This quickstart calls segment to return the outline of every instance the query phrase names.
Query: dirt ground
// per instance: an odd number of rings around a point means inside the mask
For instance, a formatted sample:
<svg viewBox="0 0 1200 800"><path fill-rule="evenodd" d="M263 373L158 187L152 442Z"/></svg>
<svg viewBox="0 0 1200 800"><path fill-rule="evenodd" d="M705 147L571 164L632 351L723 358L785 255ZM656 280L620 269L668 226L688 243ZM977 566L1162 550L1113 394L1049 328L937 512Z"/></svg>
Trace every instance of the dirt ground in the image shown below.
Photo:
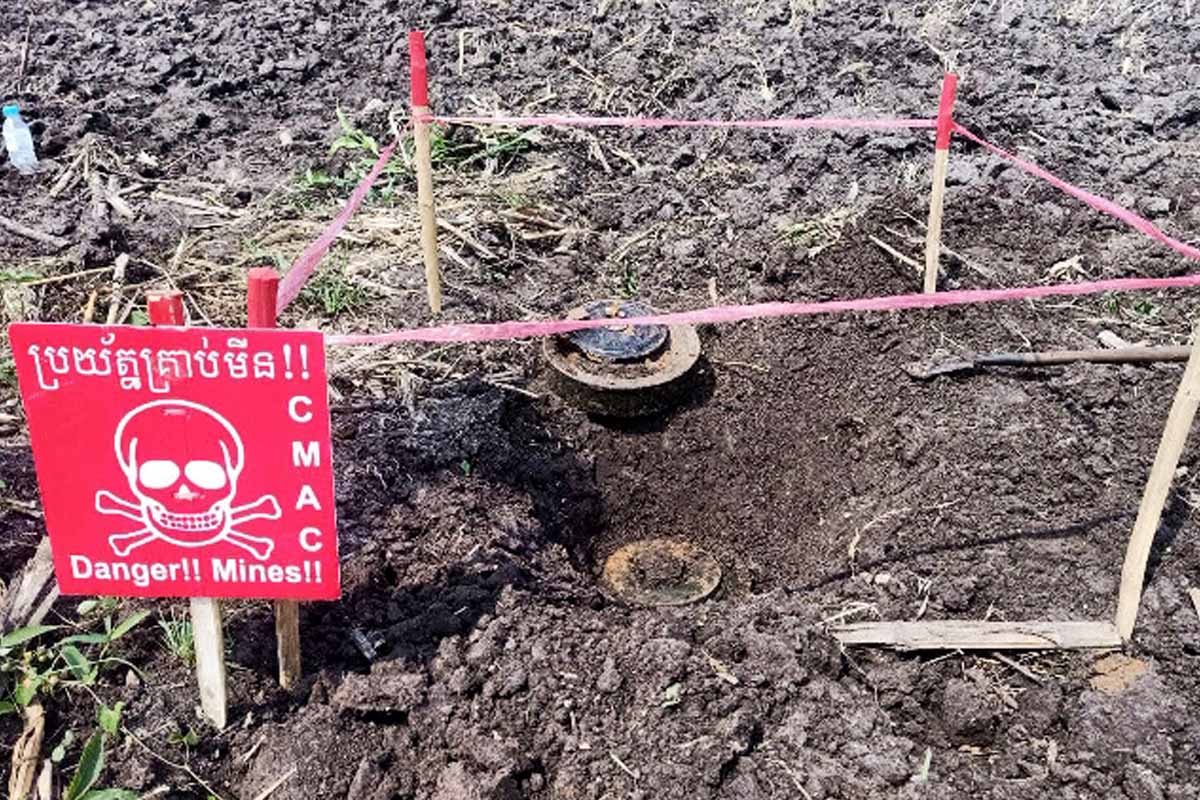
<svg viewBox="0 0 1200 800"><path fill-rule="evenodd" d="M550 393L537 343L330 350L344 599L302 609L305 680L293 693L277 688L269 604L238 602L227 608L232 724L220 733L197 720L194 680L150 624L135 631L125 654L147 677L109 673L96 691L108 703L124 700L127 735L109 755L104 783L169 798L221 798L469 799L930 798L1190 800L1200 795L1200 618L1186 591L1200 581L1195 519L1199 449L1188 446L1153 554L1137 636L1126 654L917 654L839 648L828 625L865 619L1110 619L1125 546L1182 366L1071 366L913 381L901 367L934 354L1098 346L1102 331L1145 344L1184 344L1196 309L1190 292L1161 293L751 323L701 330L709 390L675 413L631 424L585 416ZM844 3L821 0L510 2L506 0L120 3L31 0L0 24L0 88L26 107L45 166L36 177L0 172L0 214L65 240L62 249L0 231L5 318L139 322L145 288L183 288L194 324L244 324L244 270L267 262L286 266L330 217L373 155L369 144L329 150L345 133L334 112L382 143L407 100L407 30L428 28L433 101L438 111L668 115L681 117L932 116L947 60L959 71L958 121L1081 185L1135 208L1181 240L1200 238L1200 5L1106 0ZM671 311L724 303L852 297L917 291L920 277L877 241L921 261L932 133L663 131L532 132L462 127L447 131L437 177L449 322L554 317L594 297L629 295ZM1190 263L974 147L955 143L949 174L944 287L978 288L1188 272ZM401 164L362 211L282 325L374 332L427 323L411 176ZM662 610L623 606L597 587L602 558L628 541L663 535L703 546L726 570L716 595L699 604ZM42 535L34 470L7 352L0 364L0 580L11 581ZM63 696L49 705L48 746L94 725L91 706ZM0 716L0 756L7 762L20 725ZM369 662L354 633L378 647ZM128 604L166 613L170 602Z"/></svg>

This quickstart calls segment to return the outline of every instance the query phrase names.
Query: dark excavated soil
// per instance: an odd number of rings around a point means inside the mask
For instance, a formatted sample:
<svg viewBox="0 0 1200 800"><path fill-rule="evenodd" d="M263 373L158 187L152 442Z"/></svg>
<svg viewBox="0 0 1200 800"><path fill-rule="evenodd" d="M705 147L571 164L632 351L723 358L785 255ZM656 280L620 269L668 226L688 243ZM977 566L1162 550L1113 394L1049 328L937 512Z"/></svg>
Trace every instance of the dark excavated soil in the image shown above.
<svg viewBox="0 0 1200 800"><path fill-rule="evenodd" d="M1149 669L1122 693L1092 688L1092 655L1042 655L1025 660L1038 682L989 657L842 652L823 627L830 618L1104 619L1113 614L1123 549L1181 367L1076 366L914 382L900 368L933 352L1092 346L1101 329L1158 342L1184 334L1195 307L1190 294L1168 294L1119 298L753 323L702 331L712 393L670 416L629 424L589 418L548 396L534 346L479 347L462 356L468 368L518 364L539 400L473 380L421 391L416 401L350 396L333 414L346 597L303 609L305 684L292 694L275 687L272 623L265 603L235 603L228 613L233 725L186 752L165 737L195 724L192 680L147 628L132 640L148 682L100 686L107 701L125 700L128 728L212 782L227 797L253 799L294 768L271 799L760 798L1195 798L1199 793L1200 622L1186 592L1200 577L1193 503L1198 449L1188 446L1153 557L1134 655ZM88 132L129 158L144 150L165 166L145 179L189 180L228 203L250 203L325 154L335 103L351 110L406 94L406 30L429 26L436 104L453 111L476 97L510 110L552 91L545 108L701 116L929 114L938 97L939 51L955 53L963 76L958 119L1004 146L1017 147L1075 181L1141 209L1182 239L1200 231L1196 122L1200 122L1200 27L1180 7L1122 13L1123 3L501 2L191 2L135 4L39 0L6 15L6 43L32 33L24 95L43 155L54 161ZM579 141L554 133L529 160L561 168L541 199L569 209L598 233L576 248L507 265L511 292L547 316L614 290L608 256L636 233L649 234L632 256L641 298L659 308L706 305L710 278L723 303L912 292L916 279L869 240L924 213L928 134L640 132L598 133L604 143L636 155L641 171L610 154L607 174ZM955 146L945 237L986 275L950 260L947 285L981 287L1047 281L1050 266L1077 255L1091 277L1181 274L1189 264L971 147ZM669 610L624 608L602 595L594 579L604 556L630 540L667 536L696 542L722 562L727 578L708 602ZM146 204L139 219L89 231L80 221L84 199L47 199L48 178L3 173L0 212L78 242L81 265L106 264L118 249L157 259L187 231L167 205ZM186 778L130 743L110 753L106 784L204 798ZM812 259L779 226L846 205L859 210L838 241ZM0 577L9 580L36 544L37 517L0 505ZM3 496L26 502L36 495L28 447L15 438L0 453ZM52 708L48 741L92 721L68 705ZM447 291L453 320L509 315ZM36 255L41 245L5 237L5 259ZM419 295L395 309L397 321L422 319ZM380 647L373 664L354 645L354 628ZM19 729L0 719L0 738L9 748ZM277 142L285 126L297 143L287 152Z"/></svg>

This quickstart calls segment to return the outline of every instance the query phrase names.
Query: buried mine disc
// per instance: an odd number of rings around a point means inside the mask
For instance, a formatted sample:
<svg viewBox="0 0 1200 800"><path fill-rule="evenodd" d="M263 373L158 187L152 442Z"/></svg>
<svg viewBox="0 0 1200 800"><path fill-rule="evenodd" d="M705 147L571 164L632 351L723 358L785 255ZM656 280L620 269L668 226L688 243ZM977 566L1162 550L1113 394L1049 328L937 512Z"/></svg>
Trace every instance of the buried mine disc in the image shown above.
<svg viewBox="0 0 1200 800"><path fill-rule="evenodd" d="M685 541L670 539L651 539L633 542L618 549L605 560L601 580L602 586L618 598L634 604L650 606L683 605L703 599L712 593L720 583L722 571L716 560L699 548Z"/></svg>
<svg viewBox="0 0 1200 800"><path fill-rule="evenodd" d="M604 416L629 418L657 414L684 403L693 395L701 352L700 338L694 326L687 325L665 326L627 326L613 330L601 329L545 338L542 353L552 370L550 376L553 392L570 404L587 412ZM602 300L567 311L567 320L617 318L658 313L653 307L628 301Z"/></svg>
<svg viewBox="0 0 1200 800"><path fill-rule="evenodd" d="M625 328L596 328L577 331L568 335L569 341L592 358L622 361L646 358L661 348L668 338L668 328L663 325L631 326ZM614 319L649 316L655 313L654 309L640 302L625 300L601 300L590 303L583 308L582 319Z"/></svg>

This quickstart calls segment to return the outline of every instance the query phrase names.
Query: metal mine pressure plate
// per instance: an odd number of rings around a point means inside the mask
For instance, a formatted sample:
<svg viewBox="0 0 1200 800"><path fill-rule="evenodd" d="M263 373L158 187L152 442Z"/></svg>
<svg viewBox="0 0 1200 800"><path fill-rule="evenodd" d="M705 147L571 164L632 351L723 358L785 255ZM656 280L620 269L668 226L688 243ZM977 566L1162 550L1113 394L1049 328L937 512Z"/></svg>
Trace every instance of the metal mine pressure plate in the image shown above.
<svg viewBox="0 0 1200 800"><path fill-rule="evenodd" d="M655 606L683 605L704 599L714 591L721 581L722 571L717 561L707 553L689 542L675 539L650 539L629 543L612 553L605 561L601 578L602 588L621 600L638 605Z"/></svg>
<svg viewBox="0 0 1200 800"><path fill-rule="evenodd" d="M589 413L618 417L638 417L662 412L687 396L691 381L686 380L700 358L700 339L694 327L687 325L654 325L590 329L545 339L542 352L554 371L552 375L555 390L563 399ZM654 308L635 301L604 299L568 311L567 319L620 319L658 314Z"/></svg>

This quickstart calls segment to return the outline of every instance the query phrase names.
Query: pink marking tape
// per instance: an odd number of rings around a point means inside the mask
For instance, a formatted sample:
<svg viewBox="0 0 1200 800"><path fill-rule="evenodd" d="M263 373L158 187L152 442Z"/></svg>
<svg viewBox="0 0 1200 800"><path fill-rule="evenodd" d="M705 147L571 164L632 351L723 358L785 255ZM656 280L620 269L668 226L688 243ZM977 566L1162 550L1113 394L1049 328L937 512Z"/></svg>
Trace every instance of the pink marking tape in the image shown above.
<svg viewBox="0 0 1200 800"><path fill-rule="evenodd" d="M1200 248L1194 247L1169 236L1151 222L1119 204L1073 185L1035 164L986 141L963 126L955 122L953 130L995 154L1012 162L1024 171L1048 182L1071 196L1075 197L1094 209L1119 219L1145 235L1162 243L1184 256L1194 259L1200 259Z"/></svg>
<svg viewBox="0 0 1200 800"><path fill-rule="evenodd" d="M932 294L911 294L817 302L784 302L714 307L690 311L614 320L572 320L509 322L489 324L455 324L384 333L326 335L325 342L330 345L360 345L417 342L443 343L492 341L563 334L585 329L656 324L660 325L724 323L753 319L866 311L889 311L919 308L933 308L1059 296L1089 295L1104 292L1178 288L1200 286L1200 274L1166 278L1132 278L1004 289L951 291Z"/></svg>
<svg viewBox="0 0 1200 800"><path fill-rule="evenodd" d="M373 168L353 191L343 208L321 235L306 248L291 266L280 285L276 305L277 313L281 313L298 294L342 230L357 211L388 162L399 143L399 139L383 149Z"/></svg>
<svg viewBox="0 0 1200 800"><path fill-rule="evenodd" d="M680 119L645 117L589 117L558 115L534 116L471 116L457 115L447 116L430 114L417 117L418 121L448 124L505 125L543 127L593 127L680 128L700 127L711 128L798 129L928 129L937 127L937 120L918 118L884 119L863 119L823 117L744 120L700 119Z"/></svg>

